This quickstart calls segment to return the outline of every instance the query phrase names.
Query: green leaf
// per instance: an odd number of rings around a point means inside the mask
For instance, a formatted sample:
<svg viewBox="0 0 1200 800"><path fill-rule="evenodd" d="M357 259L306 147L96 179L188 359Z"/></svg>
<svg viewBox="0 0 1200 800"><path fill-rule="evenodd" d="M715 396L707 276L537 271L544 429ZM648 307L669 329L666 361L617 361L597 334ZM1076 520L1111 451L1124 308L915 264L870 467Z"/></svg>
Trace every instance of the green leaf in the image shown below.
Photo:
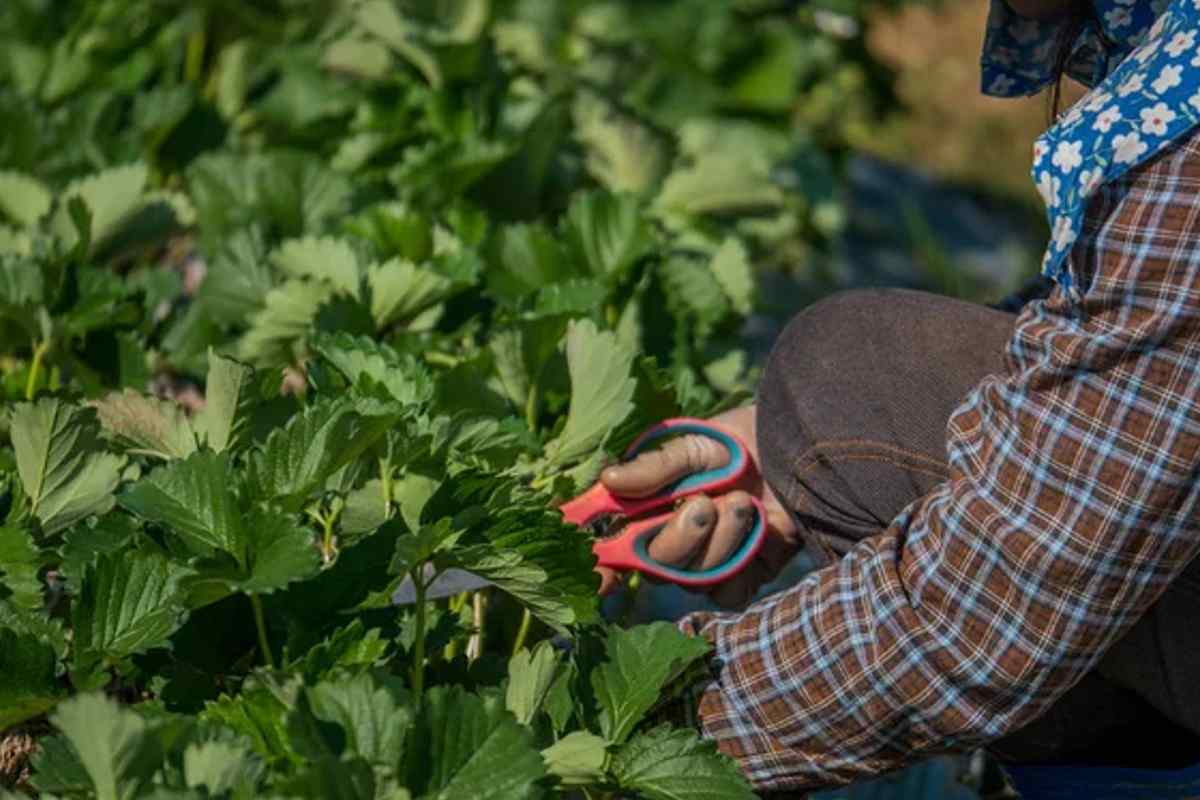
<svg viewBox="0 0 1200 800"><path fill-rule="evenodd" d="M41 738L38 750L32 755L30 763L33 773L29 782L31 787L37 790L42 797L91 797L95 791L90 777L78 754L63 735L49 735Z"/></svg>
<svg viewBox="0 0 1200 800"><path fill-rule="evenodd" d="M67 634L60 619L49 616L45 611L24 609L0 599L0 627L8 628L20 634L33 636L51 647L57 658L61 658L67 649Z"/></svg>
<svg viewBox="0 0 1200 800"><path fill-rule="evenodd" d="M45 281L42 268L32 261L25 259L0 256L0 312L6 306L11 307L34 306L41 305L45 300Z"/></svg>
<svg viewBox="0 0 1200 800"><path fill-rule="evenodd" d="M313 350L335 368L352 384L358 384L364 376L383 387L395 400L404 405L426 404L433 397L434 385L428 372L414 357L401 355L387 345L365 337L355 337L347 333L330 334L322 333L314 336L311 343Z"/></svg>
<svg viewBox="0 0 1200 800"><path fill-rule="evenodd" d="M6 597L14 605L27 610L39 610L44 606L43 585L38 573L42 567L40 553L28 531L14 525L0 527L0 597Z"/></svg>
<svg viewBox="0 0 1200 800"><path fill-rule="evenodd" d="M379 43L358 37L347 36L334 41L326 48L322 61L322 66L333 71L346 73L354 76L376 80L383 79L392 68L392 58L386 47Z"/></svg>
<svg viewBox="0 0 1200 800"><path fill-rule="evenodd" d="M195 427L210 449L219 454L236 443L245 423L244 408L249 398L253 369L230 358L218 355L210 350L208 357L209 367L206 383L206 401L204 409L196 416Z"/></svg>
<svg viewBox="0 0 1200 800"><path fill-rule="evenodd" d="M360 488L347 493L344 507L339 521L342 532L353 537L374 531L388 521L390 514L383 487L383 482L379 479L372 479Z"/></svg>
<svg viewBox="0 0 1200 800"><path fill-rule="evenodd" d="M51 225L55 233L70 249L79 239L66 211L69 199L81 198L91 215L91 244L93 248L111 238L122 226L147 205L145 193L149 173L146 165L138 163L109 169L70 184L59 197L59 209Z"/></svg>
<svg viewBox="0 0 1200 800"><path fill-rule="evenodd" d="M248 575L236 584L241 591L254 594L268 594L317 573L319 554L315 546L313 533L297 523L289 516L257 509L247 518L248 550Z"/></svg>
<svg viewBox="0 0 1200 800"><path fill-rule="evenodd" d="M506 706L521 724L528 725L540 709L559 671L559 660L557 652L549 642L541 642L532 651L523 649L512 656L509 662L509 677L506 692Z"/></svg>
<svg viewBox="0 0 1200 800"><path fill-rule="evenodd" d="M22 227L33 228L49 212L52 202L52 196L45 186L31 176L9 171L0 171L0 213Z"/></svg>
<svg viewBox="0 0 1200 800"><path fill-rule="evenodd" d="M614 334L599 331L590 320L582 320L571 323L566 338L566 351L572 391L567 420L561 434L546 446L546 459L551 466L559 466L579 461L603 445L612 429L624 421L634 409L632 401L637 382L630 376L633 354L618 343Z"/></svg>
<svg viewBox="0 0 1200 800"><path fill-rule="evenodd" d="M393 5L385 0L369 0L356 8L356 19L361 29L380 39L413 65L434 89L440 89L444 81L443 73L434 54L425 47L420 46L415 26L404 19Z"/></svg>
<svg viewBox="0 0 1200 800"><path fill-rule="evenodd" d="M177 403L146 396L126 388L122 393L113 393L93 403L102 426L124 446L136 453L166 460L185 458L197 450L196 436L191 423L181 407Z"/></svg>
<svg viewBox="0 0 1200 800"><path fill-rule="evenodd" d="M739 381L746 373L746 353L742 350L735 349L704 365L703 369L704 377L712 386L725 393L734 393L739 387Z"/></svg>
<svg viewBox="0 0 1200 800"><path fill-rule="evenodd" d="M271 259L274 264L288 275L295 278L309 277L328 283L344 294L354 297L359 295L360 274L357 255L345 240L329 237L306 237L285 241L272 255Z"/></svg>
<svg viewBox="0 0 1200 800"><path fill-rule="evenodd" d="M265 165L265 159L238 155L228 151L218 151L198 157L187 171L187 188L198 215L203 239L213 250L217 250L223 238L232 234L238 228L252 223L259 207L259 174Z"/></svg>
<svg viewBox="0 0 1200 800"><path fill-rule="evenodd" d="M376 767L395 770L401 762L406 734L413 721L414 714L409 706L409 696L395 677L385 677L379 680L368 674L361 674L350 679L323 682L308 690L313 713L320 719L338 724L345 732L347 748Z"/></svg>
<svg viewBox="0 0 1200 800"><path fill-rule="evenodd" d="M549 690L543 703L543 707L556 735L561 736L576 715L577 707L582 708L582 704L577 704L573 692L573 687L578 679L578 669L572 661L567 661Z"/></svg>
<svg viewBox="0 0 1200 800"><path fill-rule="evenodd" d="M722 154L706 159L701 159L694 165L681 168L671 173L664 181L655 202L656 208L664 212L688 215L715 214L744 214L776 209L782 205L784 197L783 192L769 181L769 176L752 169L743 158Z"/></svg>
<svg viewBox="0 0 1200 800"><path fill-rule="evenodd" d="M564 251L554 235L546 227L536 224L518 224L504 227L500 233L496 267L487 274L488 288L511 305L519 305L525 297L549 285L573 276L577 272L571 268Z"/></svg>
<svg viewBox="0 0 1200 800"><path fill-rule="evenodd" d="M411 533L402 535L397 539L395 555L389 569L393 574L404 575L413 571L439 554L452 551L465 531L455 527L451 519L443 518L433 523L413 529Z"/></svg>
<svg viewBox="0 0 1200 800"><path fill-rule="evenodd" d="M524 409L528 399L531 386L540 379L547 366L557 353L565 332L566 321L559 317L544 317L539 319L523 320L512 328L496 328L492 331L489 349L494 358L499 387L516 409Z"/></svg>
<svg viewBox="0 0 1200 800"><path fill-rule="evenodd" d="M668 295L668 302L672 308L678 308L695 320L704 329L722 320L730 312L730 302L709 266L690 258L680 256L669 260L664 264L660 273Z"/></svg>
<svg viewBox="0 0 1200 800"><path fill-rule="evenodd" d="M80 523L66 531L60 551L62 559L59 570L66 577L73 580L82 576L85 568L99 554L113 554L125 549L140 536L141 522L125 514L109 514L95 520L94 524Z"/></svg>
<svg viewBox="0 0 1200 800"><path fill-rule="evenodd" d="M538 293L534 310L535 315L568 315L577 316L590 314L596 309L602 307L609 293L608 287L599 281L592 279L574 279L543 287Z"/></svg>
<svg viewBox="0 0 1200 800"><path fill-rule="evenodd" d="M541 757L533 745L531 732L517 723L496 698L481 698L455 687L435 687L426 692L417 720L406 743L407 785L417 795L436 797L440 800L496 800L540 797L542 792L537 784L546 773Z"/></svg>
<svg viewBox="0 0 1200 800"><path fill-rule="evenodd" d="M197 294L197 306L203 310L204 318L223 327L244 326L246 318L264 306L266 297L276 282L267 258L267 248L261 228L255 227L241 229L221 238L209 262L206 274Z"/></svg>
<svg viewBox="0 0 1200 800"><path fill-rule="evenodd" d="M767 126L748 121L739 122L714 117L690 119L678 128L679 141L685 164L667 177L655 202L657 210L671 214L700 214L743 215L776 211L783 204L784 194L772 179L772 171L791 146L786 135Z"/></svg>
<svg viewBox="0 0 1200 800"><path fill-rule="evenodd" d="M641 214L640 204L633 196L594 191L578 195L573 199L564 220L563 231L572 250L593 274L613 282L619 280L643 256L647 254L653 243L650 226Z"/></svg>
<svg viewBox="0 0 1200 800"><path fill-rule="evenodd" d="M71 406L57 399L45 398L33 403L21 403L14 407L11 416L11 436L19 473L34 516L39 520L44 534L51 535L93 514L104 514L114 505L113 492L117 486L124 461L121 457L105 452L99 437L100 427L94 411Z"/></svg>
<svg viewBox="0 0 1200 800"><path fill-rule="evenodd" d="M330 754L324 754L307 760L295 776L279 782L276 787L288 797L310 797L325 800L376 800L376 784L371 767L365 760L357 758L338 758ZM400 798L407 797L401 793Z"/></svg>
<svg viewBox="0 0 1200 800"><path fill-rule="evenodd" d="M260 209L278 224L283 235L297 236L302 233L322 231L332 221L344 214L349 204L352 188L347 177L338 174L306 151L276 152L258 159L254 170L257 183L257 198Z"/></svg>
<svg viewBox="0 0 1200 800"><path fill-rule="evenodd" d="M640 733L614 754L610 770L622 789L650 800L751 800L756 796L734 761L717 752L715 743L701 740L694 731L675 730L662 726L645 733Z"/></svg>
<svg viewBox="0 0 1200 800"><path fill-rule="evenodd" d="M549 773L557 777L562 784L570 786L582 786L604 782L608 761L607 742L602 738L586 731L574 731L541 752Z"/></svg>
<svg viewBox="0 0 1200 800"><path fill-rule="evenodd" d="M53 707L65 694L56 677L56 657L54 649L32 634L22 634L7 628L0 628L0 674L5 677L0 683L0 731L44 713Z"/></svg>
<svg viewBox="0 0 1200 800"><path fill-rule="evenodd" d="M591 680L600 709L600 730L611 743L622 743L658 700L663 689L682 674L692 663L708 654L710 646L701 638L687 636L668 623L660 622L627 630L610 628L606 643L608 660L592 671Z"/></svg>
<svg viewBox="0 0 1200 800"><path fill-rule="evenodd" d="M112 555L101 555L83 571L77 596L71 607L76 668L81 669L101 659L115 661L158 647L166 647L170 636L182 625L185 615L181 606L180 582L185 572L162 556L149 552L127 551Z"/></svg>
<svg viewBox="0 0 1200 800"><path fill-rule="evenodd" d="M50 721L60 730L86 771L98 800L123 800L134 797L149 781L159 764L151 756L157 755L147 723L136 712L122 708L99 694L82 694L61 703ZM34 766L40 772L43 766L35 760Z"/></svg>
<svg viewBox="0 0 1200 800"><path fill-rule="evenodd" d="M368 241L382 258L396 257L415 262L425 262L434 256L433 223L429 218L410 209L402 203L383 203L370 207L344 223L342 227L356 238Z"/></svg>
<svg viewBox="0 0 1200 800"><path fill-rule="evenodd" d="M391 644L382 638L379 628L365 629L361 619L357 618L335 631L324 640L313 647L300 658L291 660L287 665L289 669L300 671L307 680L317 680L335 672L342 674L357 674L376 665L385 659Z"/></svg>
<svg viewBox="0 0 1200 800"><path fill-rule="evenodd" d="M437 478L414 471L410 471L394 482L393 493L402 518L412 531L421 528L421 514L430 499L441 485L442 481Z"/></svg>
<svg viewBox="0 0 1200 800"><path fill-rule="evenodd" d="M463 568L489 580L521 601L543 622L561 632L573 624L594 622L598 617L596 592L599 580L593 570L595 562L590 535L578 527L563 522L561 514L546 505L544 496L532 493L516 484L499 481L493 476L477 479L478 488L472 489L472 481L460 476L456 481L463 493L455 497L463 508L469 508L482 499L473 490L487 495L483 511L445 565Z"/></svg>
<svg viewBox="0 0 1200 800"><path fill-rule="evenodd" d="M368 269L367 279L371 294L371 312L377 328L383 329L395 323L411 319L419 313L444 300L454 291L455 282L432 270L401 259L392 259L384 263L373 265Z"/></svg>
<svg viewBox="0 0 1200 800"><path fill-rule="evenodd" d="M263 761L244 746L233 742L217 740L191 743L183 752L183 776L186 787L194 789L205 789L207 797L219 797L228 794L235 798L250 798L258 796L258 786L266 770Z"/></svg>
<svg viewBox="0 0 1200 800"><path fill-rule="evenodd" d="M338 400L321 400L310 405L292 417L284 427L274 430L268 437L262 450L251 455L248 472L249 482L255 497L262 500L300 501L320 487L330 475L357 457L380 438L395 420L390 417L367 417L354 412L349 403Z"/></svg>
<svg viewBox="0 0 1200 800"><path fill-rule="evenodd" d="M0 225L0 258L7 256L18 256L27 257L32 253L32 238L23 231L4 225ZM4 297L4 290L0 287L0 298Z"/></svg>
<svg viewBox="0 0 1200 800"><path fill-rule="evenodd" d="M237 503L235 474L228 455L203 451L156 469L121 493L119 501L122 506L140 517L164 526L180 537L196 555L210 555L214 549L228 553L240 564L245 562L246 535L242 525L242 513Z"/></svg>
<svg viewBox="0 0 1200 800"><path fill-rule="evenodd" d="M711 260L710 267L718 283L725 292L737 313L744 315L751 313L754 304L756 289L755 279L746 248L738 239L731 237L724 241Z"/></svg>
<svg viewBox="0 0 1200 800"><path fill-rule="evenodd" d="M596 94L580 92L572 110L576 134L587 152L586 166L589 173L611 191L641 194L655 188L669 166L671 147L665 137L631 115Z"/></svg>
<svg viewBox="0 0 1200 800"><path fill-rule="evenodd" d="M321 307L333 297L334 289L330 285L316 282L290 280L270 290L264 300L264 307L251 316L249 329L237 343L238 357L251 363L276 365L290 363L295 356L294 345L308 334Z"/></svg>
<svg viewBox="0 0 1200 800"><path fill-rule="evenodd" d="M232 119L242 110L248 90L253 43L245 38L224 46L218 54L215 67L216 79L215 93L216 91L215 105L224 118Z"/></svg>
<svg viewBox="0 0 1200 800"><path fill-rule="evenodd" d="M287 727L288 706L281 697L258 685L246 686L237 696L222 695L218 700L208 702L200 716L201 721L219 724L249 738L256 753L272 765L285 762L299 763L301 759L290 745Z"/></svg>

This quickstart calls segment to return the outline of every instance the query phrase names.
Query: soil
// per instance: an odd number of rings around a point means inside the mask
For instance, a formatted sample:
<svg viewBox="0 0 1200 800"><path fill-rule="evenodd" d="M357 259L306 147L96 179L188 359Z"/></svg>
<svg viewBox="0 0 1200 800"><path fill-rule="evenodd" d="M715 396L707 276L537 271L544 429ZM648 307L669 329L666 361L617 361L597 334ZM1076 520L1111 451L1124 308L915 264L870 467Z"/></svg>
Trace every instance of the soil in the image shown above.
<svg viewBox="0 0 1200 800"><path fill-rule="evenodd" d="M0 788L11 789L24 789L30 775L29 761L37 748L35 736L46 732L27 728L16 728L0 737Z"/></svg>

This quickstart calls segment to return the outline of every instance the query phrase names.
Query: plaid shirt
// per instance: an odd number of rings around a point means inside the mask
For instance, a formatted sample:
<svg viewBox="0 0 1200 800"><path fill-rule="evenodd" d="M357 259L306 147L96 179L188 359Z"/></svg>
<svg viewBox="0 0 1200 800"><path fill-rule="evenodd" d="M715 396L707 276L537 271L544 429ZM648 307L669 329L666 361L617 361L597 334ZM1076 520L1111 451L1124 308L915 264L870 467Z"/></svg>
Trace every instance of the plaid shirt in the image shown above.
<svg viewBox="0 0 1200 800"><path fill-rule="evenodd" d="M903 512L886 530L792 588L736 614L695 614L679 624L715 644L712 677L692 687L687 716L739 764L757 789L803 789L840 784L899 767L930 754L972 748L1016 729L1039 715L1096 664L1103 652L1135 622L1200 550L1200 247L1200 136L1191 134L1096 193L1072 256L1078 301L1060 290L1023 310L1007 350L1005 373L986 378L957 409L948 425L949 479Z"/></svg>

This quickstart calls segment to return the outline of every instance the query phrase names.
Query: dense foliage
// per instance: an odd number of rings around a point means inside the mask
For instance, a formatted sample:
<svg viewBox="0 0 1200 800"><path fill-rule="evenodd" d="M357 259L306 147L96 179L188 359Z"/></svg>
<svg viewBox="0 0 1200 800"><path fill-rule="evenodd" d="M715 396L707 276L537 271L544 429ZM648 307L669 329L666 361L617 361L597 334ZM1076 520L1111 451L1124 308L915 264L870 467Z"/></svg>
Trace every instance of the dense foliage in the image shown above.
<svg viewBox="0 0 1200 800"><path fill-rule="evenodd" d="M536 797L558 792L692 798L748 796L737 769L692 733L646 722L707 650L664 625L623 630L601 620L588 535L562 523L552 503L583 487L640 427L668 415L705 413L742 397L754 379L735 335L756 301L752 264L818 244L840 224L836 169L844 133L870 115L884 88L862 49L857 4L690 0L209 2L9 0L0 10L0 397L0 728L38 735L38 753L0 780L57 797ZM497 590L399 609L390 597L406 576L422 594L434 574L456 566L491 578Z"/></svg>

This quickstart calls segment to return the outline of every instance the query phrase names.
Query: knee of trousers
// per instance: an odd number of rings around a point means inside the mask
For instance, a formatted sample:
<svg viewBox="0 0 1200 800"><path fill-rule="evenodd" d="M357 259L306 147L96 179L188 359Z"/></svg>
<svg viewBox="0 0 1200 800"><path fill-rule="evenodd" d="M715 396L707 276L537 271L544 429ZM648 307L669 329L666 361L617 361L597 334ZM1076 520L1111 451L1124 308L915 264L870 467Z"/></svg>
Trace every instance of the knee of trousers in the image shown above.
<svg viewBox="0 0 1200 800"><path fill-rule="evenodd" d="M795 315L774 343L757 391L757 439L762 472L769 485L786 496L791 466L827 433L825 426L837 427L836 419L845 415L848 406L870 395L872 376L879 371L880 349L889 346L889 320L897 313L898 299L913 293L895 289L859 289L840 292L811 305Z"/></svg>

